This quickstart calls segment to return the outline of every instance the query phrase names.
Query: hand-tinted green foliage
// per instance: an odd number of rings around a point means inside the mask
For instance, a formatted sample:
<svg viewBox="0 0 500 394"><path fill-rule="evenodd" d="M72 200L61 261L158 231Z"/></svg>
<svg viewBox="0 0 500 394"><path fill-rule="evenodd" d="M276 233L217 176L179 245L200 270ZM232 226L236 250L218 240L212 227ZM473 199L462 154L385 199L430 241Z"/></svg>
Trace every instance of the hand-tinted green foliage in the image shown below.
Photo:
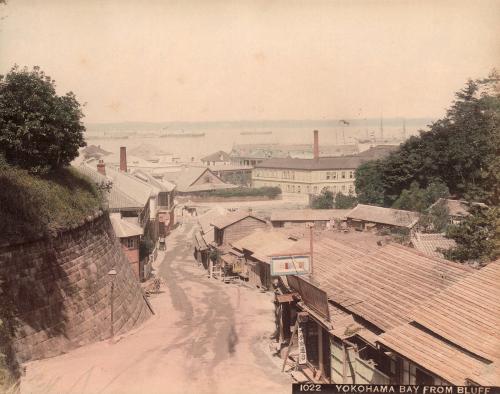
<svg viewBox="0 0 500 394"><path fill-rule="evenodd" d="M359 166L355 173L355 187L359 203L364 204L378 205L380 206L384 205L384 189L381 176L383 163L378 160L374 161L369 161Z"/></svg>
<svg viewBox="0 0 500 394"><path fill-rule="evenodd" d="M411 184L409 189L403 191L393 205L393 208L414 211L422 213L426 211L433 204L440 198L445 198L449 196L449 191L447 186L439 181L431 183L425 188L420 188L417 182L415 181Z"/></svg>
<svg viewBox="0 0 500 394"><path fill-rule="evenodd" d="M357 198L351 193L347 195L345 195L339 192L335 197L335 203L334 205L336 209L345 209L354 208L357 204Z"/></svg>
<svg viewBox="0 0 500 394"><path fill-rule="evenodd" d="M450 222L449 217L449 210L444 200L441 200L436 203L426 210L424 214L420 216L419 225L423 232L432 233L445 233Z"/></svg>
<svg viewBox="0 0 500 394"><path fill-rule="evenodd" d="M217 190L211 192L201 193L200 195L204 197L253 197L251 196L260 197L267 197L271 199L278 197L281 193L281 189L278 187L274 187L264 186L266 187L253 188L245 187L241 187L229 189L225 189Z"/></svg>
<svg viewBox="0 0 500 394"><path fill-rule="evenodd" d="M326 188L323 188L321 192L318 196L313 197L311 203L311 208L314 209L332 209L334 206L334 198L333 193Z"/></svg>
<svg viewBox="0 0 500 394"><path fill-rule="evenodd" d="M67 168L61 169L42 176L36 176L23 169L11 166L4 162L0 153L0 224L0 241L11 241L44 235L53 235L62 229L79 224L88 216L102 208L102 200L100 191L95 187L94 183L82 175L75 169Z"/></svg>
<svg viewBox="0 0 500 394"><path fill-rule="evenodd" d="M468 216L459 225L449 225L447 233L447 237L454 239L457 243L457 247L444 251L445 258L462 262L471 261L477 261L481 263L498 258L500 255L500 212L499 208L489 208L473 205Z"/></svg>
<svg viewBox="0 0 500 394"><path fill-rule="evenodd" d="M0 153L3 153L8 163L14 164L27 169L34 173L43 173L66 166L78 155L78 148L85 146L83 135L85 129L81 120L83 116L80 105L75 98L74 94L70 92L61 97L56 94L54 81L37 67L30 71L26 69L19 69L16 65L6 76L0 76Z"/></svg>
<svg viewBox="0 0 500 394"><path fill-rule="evenodd" d="M437 121L430 126L430 130L410 138L384 160L366 163L358 168L356 175L356 191L360 202L380 205L391 206L401 195L404 190L408 190L415 181L423 188L439 180L447 186L451 194L459 198L485 202L491 205L497 205L499 201L500 173L500 96L498 86L500 77L494 72L489 78L482 80L468 81L465 87L456 94L456 99L444 118Z"/></svg>

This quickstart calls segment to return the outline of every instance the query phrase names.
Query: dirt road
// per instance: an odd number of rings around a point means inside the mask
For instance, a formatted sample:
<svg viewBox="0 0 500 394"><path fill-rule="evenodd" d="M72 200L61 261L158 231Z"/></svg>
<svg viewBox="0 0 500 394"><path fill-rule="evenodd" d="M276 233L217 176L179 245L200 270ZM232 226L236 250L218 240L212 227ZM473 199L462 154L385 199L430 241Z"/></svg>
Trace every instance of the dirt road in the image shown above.
<svg viewBox="0 0 500 394"><path fill-rule="evenodd" d="M190 244L192 229L191 224L186 224L172 233L167 242L168 252L157 269L166 282L162 293L150 299L157 314L137 330L124 336L116 343L101 342L77 349L65 355L28 364L26 375L22 382L22 393L212 393L248 393L271 392L278 394L291 392L290 379L285 375L281 374L267 351L268 339L274 328L271 295L240 285L228 285L207 277L206 271L196 265Z"/></svg>

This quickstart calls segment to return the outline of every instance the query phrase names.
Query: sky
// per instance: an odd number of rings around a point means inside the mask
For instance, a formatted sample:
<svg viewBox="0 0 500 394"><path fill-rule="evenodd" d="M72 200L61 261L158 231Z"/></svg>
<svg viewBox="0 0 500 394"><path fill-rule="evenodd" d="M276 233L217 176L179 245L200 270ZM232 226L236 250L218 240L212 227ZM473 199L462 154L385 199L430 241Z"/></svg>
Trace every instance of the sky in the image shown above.
<svg viewBox="0 0 500 394"><path fill-rule="evenodd" d="M162 121L202 121L288 119L343 119L390 117L441 117L467 79L485 77L494 68L500 69L500 0L452 1L292 1L249 1L185 0L181 1L79 0L7 0L7 5L0 5L0 74L4 74L15 64L28 67L38 65L55 80L60 94L73 90L79 101L85 104L86 122Z"/></svg>

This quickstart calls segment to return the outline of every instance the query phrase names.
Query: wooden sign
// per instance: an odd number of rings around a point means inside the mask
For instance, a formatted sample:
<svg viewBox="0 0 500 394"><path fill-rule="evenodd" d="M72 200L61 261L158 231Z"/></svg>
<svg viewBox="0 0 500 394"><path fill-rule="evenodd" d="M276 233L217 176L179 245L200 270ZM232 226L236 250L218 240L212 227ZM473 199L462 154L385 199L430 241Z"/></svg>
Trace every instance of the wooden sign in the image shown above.
<svg viewBox="0 0 500 394"><path fill-rule="evenodd" d="M271 275L274 276L297 275L301 275L306 274L310 272L310 255L290 255L288 256L271 256Z"/></svg>

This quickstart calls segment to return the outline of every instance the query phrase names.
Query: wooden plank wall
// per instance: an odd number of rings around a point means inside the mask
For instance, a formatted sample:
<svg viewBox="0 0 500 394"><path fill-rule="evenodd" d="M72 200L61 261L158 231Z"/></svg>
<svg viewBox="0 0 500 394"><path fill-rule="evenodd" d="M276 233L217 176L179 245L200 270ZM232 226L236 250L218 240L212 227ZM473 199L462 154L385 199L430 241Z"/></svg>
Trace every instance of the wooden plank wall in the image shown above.
<svg viewBox="0 0 500 394"><path fill-rule="evenodd" d="M225 244L233 242L251 234L254 230L259 229L264 229L268 226L266 223L256 219L252 217L247 217L229 226L224 229L224 234L223 243Z"/></svg>

